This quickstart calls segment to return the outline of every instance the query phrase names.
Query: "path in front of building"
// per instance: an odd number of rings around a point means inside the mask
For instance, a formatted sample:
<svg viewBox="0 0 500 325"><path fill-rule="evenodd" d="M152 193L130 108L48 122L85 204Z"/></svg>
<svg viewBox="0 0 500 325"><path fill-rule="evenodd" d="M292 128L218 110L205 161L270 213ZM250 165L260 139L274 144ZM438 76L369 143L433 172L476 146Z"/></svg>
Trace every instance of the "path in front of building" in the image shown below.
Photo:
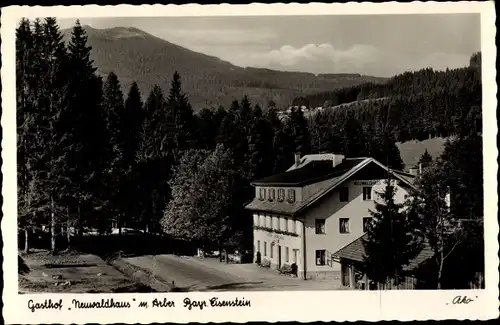
<svg viewBox="0 0 500 325"><path fill-rule="evenodd" d="M124 258L125 261L141 268L151 271L157 278L169 283L173 281L176 287L183 291L234 291L257 290L330 290L338 289L332 283L325 280L321 281L311 280L306 281L288 276L278 274L276 271L260 267L255 264L227 264L219 262L218 259L190 257L182 257L171 255L149 255L136 257Z"/></svg>

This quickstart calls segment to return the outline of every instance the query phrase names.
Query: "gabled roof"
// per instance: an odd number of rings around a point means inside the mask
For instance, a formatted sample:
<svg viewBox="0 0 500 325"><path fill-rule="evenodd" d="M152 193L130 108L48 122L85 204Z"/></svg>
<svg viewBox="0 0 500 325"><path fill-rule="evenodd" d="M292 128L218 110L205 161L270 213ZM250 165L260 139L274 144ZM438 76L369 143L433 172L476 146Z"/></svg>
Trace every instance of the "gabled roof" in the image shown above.
<svg viewBox="0 0 500 325"><path fill-rule="evenodd" d="M315 193L303 201L294 203L270 201L266 200L260 200L256 198L244 207L246 209L256 211L280 213L294 215L302 211L323 197L363 168L371 163L374 163L385 170L390 172L396 178L400 180L409 186L415 189L415 185L402 175L389 169L373 158L353 158L343 160L350 162L352 168L348 169L339 168L337 173L333 172L324 177L322 177L314 171L314 162L311 162L303 167L266 178L267 182L260 181L251 183L252 185L271 186L293 186L296 184L302 184L296 186L302 186L325 180L331 179ZM309 166L313 167L312 169L308 169L304 173L300 173L301 169L307 168ZM334 170L345 162L343 162L334 168L330 160L331 169ZM302 183L296 181L299 177L303 177ZM306 181L307 177L314 182L310 182ZM289 173L292 173L292 176L284 176ZM318 176L312 179L311 175ZM279 177L273 178L275 176Z"/></svg>
<svg viewBox="0 0 500 325"><path fill-rule="evenodd" d="M365 249L362 241L367 239L369 235L365 234L355 240L342 248L333 254L331 255L334 257L343 259L348 260L354 262L362 263L364 260ZM434 252L428 243L424 243L423 248L415 258L411 260L409 264L403 267L403 271L411 271L416 269L421 264L434 256Z"/></svg>

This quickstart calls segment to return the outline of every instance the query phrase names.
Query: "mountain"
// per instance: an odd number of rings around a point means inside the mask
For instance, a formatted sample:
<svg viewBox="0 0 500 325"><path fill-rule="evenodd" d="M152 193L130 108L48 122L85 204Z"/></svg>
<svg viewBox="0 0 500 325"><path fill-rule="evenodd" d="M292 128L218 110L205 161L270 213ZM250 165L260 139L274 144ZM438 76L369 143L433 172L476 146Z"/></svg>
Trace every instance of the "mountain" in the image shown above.
<svg viewBox="0 0 500 325"><path fill-rule="evenodd" d="M125 92L133 81L137 82L144 96L148 94L154 84L158 84L164 91L168 91L173 73L177 70L181 74L184 90L188 95L193 106L197 110L202 108L222 105L227 108L234 99L240 100L246 94L252 103L266 107L271 99L280 107L288 106L294 97L370 82L384 82L384 78L373 77L354 74L336 74L315 75L311 73L278 71L260 68L247 68L239 67L215 57L192 51L159 38L133 27L118 27L107 29L96 29L89 26L85 26L88 37L88 43L92 48L92 57L100 74L105 75L112 71L118 76ZM62 30L68 41L71 29Z"/></svg>

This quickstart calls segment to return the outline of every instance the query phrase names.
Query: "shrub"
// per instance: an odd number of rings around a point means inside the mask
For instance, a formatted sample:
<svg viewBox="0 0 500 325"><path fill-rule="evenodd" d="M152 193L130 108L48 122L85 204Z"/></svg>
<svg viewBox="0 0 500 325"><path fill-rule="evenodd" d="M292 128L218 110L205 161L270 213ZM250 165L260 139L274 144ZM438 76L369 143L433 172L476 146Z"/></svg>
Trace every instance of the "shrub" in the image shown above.
<svg viewBox="0 0 500 325"><path fill-rule="evenodd" d="M263 259L261 265L263 267L267 267L268 269L271 265L271 261L267 259Z"/></svg>
<svg viewBox="0 0 500 325"><path fill-rule="evenodd" d="M285 274L288 275L292 273L292 268L291 266L287 264L283 264L279 270L279 271L281 274Z"/></svg>

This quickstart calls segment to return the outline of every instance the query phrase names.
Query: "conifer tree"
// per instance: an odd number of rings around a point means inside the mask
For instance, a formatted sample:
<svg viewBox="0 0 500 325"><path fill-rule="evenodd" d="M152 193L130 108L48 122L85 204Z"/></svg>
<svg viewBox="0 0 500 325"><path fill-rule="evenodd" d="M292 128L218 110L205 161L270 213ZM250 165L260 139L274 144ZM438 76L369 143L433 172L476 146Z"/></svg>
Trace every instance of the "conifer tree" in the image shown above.
<svg viewBox="0 0 500 325"><path fill-rule="evenodd" d="M342 143L343 151L347 157L364 157L368 156L367 143L363 130L361 123L355 119L350 117L343 121L342 131Z"/></svg>
<svg viewBox="0 0 500 325"><path fill-rule="evenodd" d="M166 101L166 105L168 110L167 116L169 123L173 129L173 136L171 140L171 145L175 155L178 156L180 151L196 146L195 141L196 132L195 129L195 117L191 106L187 97L182 90L182 86L180 74L176 71L171 82L171 86L168 97Z"/></svg>
<svg viewBox="0 0 500 325"><path fill-rule="evenodd" d="M128 167L125 163L123 157L125 142L123 131L124 104L123 95L118 78L112 71L108 76L103 87L103 109L105 114L109 137L109 141L107 173L105 175L106 189L108 204L106 211L113 219L121 235L124 220L125 210L124 184Z"/></svg>
<svg viewBox="0 0 500 325"><path fill-rule="evenodd" d="M64 95L66 84L65 74L66 68L65 63L66 51L59 28L54 18L46 17L43 22L39 19L35 20L32 42L32 47L27 56L22 56L18 58L20 65L26 68L20 81L24 84L20 91L20 104L18 108L24 111L20 133L22 162L24 166L20 170L25 174L20 177L20 190L25 192L20 199L21 217L28 217L27 221L36 219L40 216L50 216L51 240L51 252L56 254L56 230L63 218L61 206L67 201L69 184L66 177L66 167L63 162L69 149L62 144L63 135L58 128L61 110L65 107ZM26 22L23 27L26 36L27 29ZM18 51L23 47L21 42L18 47ZM31 62L21 62L29 58ZM43 222L47 220L36 220Z"/></svg>
<svg viewBox="0 0 500 325"><path fill-rule="evenodd" d="M122 193L124 212L124 217L126 221L137 222L137 215L140 215L140 206L135 203L135 198L140 197L140 192L141 178L139 173L137 157L139 153L139 149L141 138L141 134L144 118L144 113L140 90L136 82L132 82L125 102L125 106L121 121L120 128L123 140L122 157L122 161L125 171L125 178L122 184Z"/></svg>
<svg viewBox="0 0 500 325"><path fill-rule="evenodd" d="M30 137L34 136L33 131L34 126L32 122L34 113L33 90L33 60L35 59L33 53L33 33L28 19L22 19L16 31L16 102L17 108L16 112L17 122L17 161L18 165L17 169L18 177L18 215L20 227L24 228L25 240L25 252L29 253L29 241L30 229L35 223L35 217L32 208L32 201L29 197L31 193L29 185L30 179L29 174L31 172L27 163L27 157L30 153Z"/></svg>
<svg viewBox="0 0 500 325"><path fill-rule="evenodd" d="M428 153L427 148L424 153L423 153L419 159L418 163L424 165L422 166L426 167L431 164L432 164L433 160L432 156Z"/></svg>
<svg viewBox="0 0 500 325"><path fill-rule="evenodd" d="M215 148L215 144L219 125L215 119L215 113L211 110L205 108L199 112L198 117L198 124L197 122L198 130L198 135L200 143L201 148L209 150Z"/></svg>
<svg viewBox="0 0 500 325"><path fill-rule="evenodd" d="M131 166L135 163L140 141L140 134L144 119L144 114L143 103L141 97L141 93L136 82L133 82L129 90L125 103L125 107L121 121L120 129L121 129L124 144L123 147L123 161L126 166Z"/></svg>
<svg viewBox="0 0 500 325"><path fill-rule="evenodd" d="M394 199L396 192L396 188L390 174L388 174L385 190L379 194L379 199L375 201L375 210L370 212L372 216L372 220L367 231L367 238L363 240L365 252L364 261L365 271L369 279L379 283L384 283L389 280L394 280L396 285L402 281L404 277L404 267L418 254L420 247L419 238L411 227L403 210L403 204L397 203Z"/></svg>
<svg viewBox="0 0 500 325"><path fill-rule="evenodd" d="M250 133L248 137L248 152L246 161L248 165L247 169L248 175L248 179L251 181L262 177L271 175L273 170L273 143L274 131L272 127L265 118L260 117L258 112L251 126Z"/></svg>
<svg viewBox="0 0 500 325"><path fill-rule="evenodd" d="M177 129L173 129L168 117L171 110L167 107L163 93L160 87L156 85L151 91L144 105L144 110L145 116L141 132L141 140L138 155L138 171L141 182L141 202L142 206L139 221L147 228L157 228L163 208L168 201L170 192L167 182L170 179L173 165L174 149L172 146L173 140L177 135L176 133Z"/></svg>
<svg viewBox="0 0 500 325"><path fill-rule="evenodd" d="M102 79L96 74L96 70L90 57L91 47L87 45L87 35L83 28L77 20L72 30L71 37L68 47L68 71L71 71L67 87L67 100L68 108L63 114L63 124L68 130L72 130L72 138L70 143L75 149L71 151L68 166L72 183L77 187L73 196L80 211L80 206L85 213L88 220L83 220L81 213L77 216L79 228L84 221L89 221L101 231L106 231L110 226L108 217L101 212L106 201L103 196L105 184L101 180L107 173L105 169L110 159L109 151L107 149L109 141L102 104Z"/></svg>
<svg viewBox="0 0 500 325"><path fill-rule="evenodd" d="M392 169L398 170L402 170L404 166L400 153L399 149L396 144L396 142L392 133L384 133L375 136L369 143L370 145L370 156L377 160L388 167Z"/></svg>
<svg viewBox="0 0 500 325"><path fill-rule="evenodd" d="M286 123L285 127L287 131L293 142L293 151L296 152L303 154L301 155L309 154L311 149L310 146L310 135L308 125L308 123L300 109L293 109L290 115L290 120Z"/></svg>

